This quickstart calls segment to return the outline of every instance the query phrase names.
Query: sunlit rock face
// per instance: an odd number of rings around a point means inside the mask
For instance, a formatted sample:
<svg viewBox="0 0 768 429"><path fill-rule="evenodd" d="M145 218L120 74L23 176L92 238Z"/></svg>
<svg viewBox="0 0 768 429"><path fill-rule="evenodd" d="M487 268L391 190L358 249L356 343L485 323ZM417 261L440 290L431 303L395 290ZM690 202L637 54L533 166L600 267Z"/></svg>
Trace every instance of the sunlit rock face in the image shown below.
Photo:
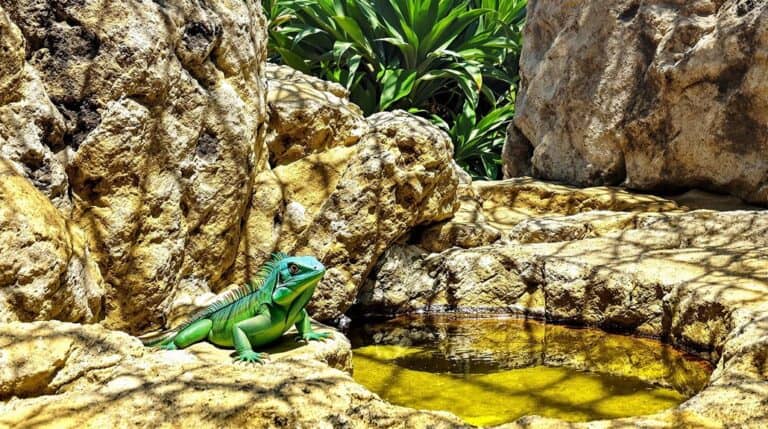
<svg viewBox="0 0 768 429"><path fill-rule="evenodd" d="M281 66L266 65L265 21L258 2L144 2L0 0L0 45L5 53L0 61L0 155L53 203L63 217L78 227L84 247L103 278L103 300L86 320L103 320L110 327L139 332L177 321L230 285L250 280L273 251L317 255L330 268L311 308L317 318L330 319L341 315L350 305L369 270L387 247L415 226L449 218L455 210L458 175L451 161L452 145L447 135L425 121L400 111L366 117L348 99L344 88ZM24 320L58 317L64 320L82 320L57 310L27 315Z"/></svg>
<svg viewBox="0 0 768 429"><path fill-rule="evenodd" d="M4 1L0 1L0 37L3 53L0 68L0 152L85 233L84 239L104 278L107 294L103 316L109 325L135 331L160 323L169 298L182 291L207 291L220 289L223 275L236 257L243 218L257 173L266 168L266 148L263 141L266 107L262 76L266 50L265 21L258 2L130 1Z"/></svg>
<svg viewBox="0 0 768 429"><path fill-rule="evenodd" d="M299 147L310 152L295 160L282 157L279 165L258 177L259 187L254 188L253 204L246 216L246 228L241 239L242 258L238 258L229 278L234 282L245 281L266 259L270 250L278 250L293 254L315 254L329 269L314 294L309 310L315 317L325 320L335 318L343 314L353 302L370 269L389 246L406 235L413 227L448 219L458 207L457 197L458 175L451 162L452 144L447 135L424 120L401 111L380 113L364 119L360 117L354 122L363 121L366 130L355 144L350 146L346 138L332 139L318 147L296 134L275 136L286 144L280 147ZM291 98L305 93L298 92L286 99L275 98L273 111L286 113L304 105ZM347 109L343 104L332 104L324 109ZM294 113L280 120L295 121L299 115ZM313 106L315 94L309 90L309 106ZM297 129L307 124L295 124ZM304 153L288 150L296 155Z"/></svg>
<svg viewBox="0 0 768 429"><path fill-rule="evenodd" d="M280 66L268 63L266 69L268 93L269 123L266 139L270 154L270 163L274 166L280 166L337 146L350 146L356 144L370 128L360 108L349 101L346 89L340 85L310 76L285 66Z"/></svg>
<svg viewBox="0 0 768 429"><path fill-rule="evenodd" d="M676 202L650 195L631 193L618 188L603 187L580 189L534 180L530 178L516 178L502 181L479 181L460 185L458 191L460 205L453 217L446 221L430 225L415 232L411 242L430 252L439 252L453 247L472 248L501 241L519 240L528 242L541 241L561 241L593 235L599 235L601 231L610 230L633 220L632 213L681 211L682 209ZM539 235L539 230L547 228L547 224L552 225L551 217L579 215L565 218L558 225L562 232L556 237L551 230ZM599 211L611 211L609 215Z"/></svg>
<svg viewBox="0 0 768 429"><path fill-rule="evenodd" d="M59 319L91 323L100 320L103 316L105 288L100 272L88 248L83 231L75 224L65 219L48 198L34 187L13 164L0 156L0 324L13 321L25 321Z"/></svg>
<svg viewBox="0 0 768 429"><path fill-rule="evenodd" d="M700 187L733 194L755 203L768 204L768 115L768 88L765 84L768 62L764 54L768 46L768 6L765 2L740 0L662 1L609 0L543 1L529 1L521 63L521 90L517 98L515 123L506 152L508 175L524 174L516 157L527 156L520 139L527 139L533 148L532 163L534 175L579 185L623 184L634 189L649 190Z"/></svg>

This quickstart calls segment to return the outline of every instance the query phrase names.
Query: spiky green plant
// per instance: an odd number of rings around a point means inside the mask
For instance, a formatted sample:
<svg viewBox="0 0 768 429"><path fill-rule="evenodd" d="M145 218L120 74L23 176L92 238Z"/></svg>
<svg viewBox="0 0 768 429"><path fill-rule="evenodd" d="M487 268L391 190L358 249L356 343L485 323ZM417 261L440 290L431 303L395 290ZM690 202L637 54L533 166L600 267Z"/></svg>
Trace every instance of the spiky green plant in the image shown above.
<svg viewBox="0 0 768 429"><path fill-rule="evenodd" d="M525 14L526 0L264 0L264 7L273 23L270 27L270 48L283 63L310 74L341 83L350 90L350 98L367 113L398 108L410 110L445 122L455 144L457 162L477 177L498 177L499 131L514 113L508 94L513 93L518 72L517 65L520 48L520 36ZM467 127L477 130L471 137Z"/></svg>

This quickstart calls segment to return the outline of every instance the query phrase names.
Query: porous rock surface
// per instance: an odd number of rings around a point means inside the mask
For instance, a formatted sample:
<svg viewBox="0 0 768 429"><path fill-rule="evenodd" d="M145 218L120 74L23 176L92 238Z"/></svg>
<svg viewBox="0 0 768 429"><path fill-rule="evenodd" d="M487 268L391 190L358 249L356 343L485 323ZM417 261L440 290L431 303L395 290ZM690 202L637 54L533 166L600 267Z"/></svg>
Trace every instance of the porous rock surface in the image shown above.
<svg viewBox="0 0 768 429"><path fill-rule="evenodd" d="M309 308L314 317L323 320L339 317L349 308L368 273L385 250L416 226L442 221L450 217L458 207L457 192L459 178L452 162L453 145L448 135L425 120L401 111L379 113L366 118L354 117L348 128L337 126L337 136L350 129L364 130L352 146L346 138L331 139L318 146L308 140L314 134L272 136L308 152L286 152L275 167L257 177L251 204L245 217L245 230L240 243L241 251L229 278L231 282L245 281L266 259L271 251L277 250L292 254L313 254L329 268L316 290ZM295 103L293 98L275 98L271 104L291 129L328 125L323 119L329 110L346 110L345 104L333 104L318 112L295 113L300 109L318 105L311 90L294 91L293 96L302 98L306 93L309 104ZM303 123L295 123L300 115L306 115ZM288 84L282 83L274 88L285 88ZM330 99L333 95L326 91L324 97ZM301 157L290 161L293 155Z"/></svg>
<svg viewBox="0 0 768 429"><path fill-rule="evenodd" d="M79 325L59 322L5 323L0 328L0 427L79 428L128 427L189 427L214 428L240 426L269 428L288 427L410 428L415 427L456 428L465 426L456 418L445 413L423 412L390 405L352 381L349 372L350 352L348 340L326 327L319 329L334 333L329 341L297 345L288 333L282 342L269 349L271 359L263 365L237 365L232 363L231 352L200 344L185 350L167 351L146 348L134 337L94 325Z"/></svg>
<svg viewBox="0 0 768 429"><path fill-rule="evenodd" d="M344 88L303 74L284 66L267 65L267 77L270 118L267 141L272 169L261 173L256 177L250 206L246 212L239 254L227 278L228 284L246 281L274 251L316 255L329 269L318 287L309 308L314 317L323 320L338 318L349 308L368 273L380 256L391 244L407 235L412 228L444 220L451 217L458 207L457 191L460 175L452 161L453 148L449 136L426 121L402 111L384 112L364 118L358 107L349 102Z"/></svg>
<svg viewBox="0 0 768 429"><path fill-rule="evenodd" d="M0 0L0 30L3 49L0 74L0 151L60 209L61 213L84 231L84 238L105 282L104 317L110 326L137 331L160 324L170 297L185 289L217 290L238 249L241 223L257 172L266 168L263 131L267 111L261 73L266 55L266 24L258 2L130 1L74 0ZM81 320L62 313L58 317L64 320Z"/></svg>
<svg viewBox="0 0 768 429"><path fill-rule="evenodd" d="M751 0L664 1L609 0L529 1L521 61L521 85L516 104L515 128L509 132L506 167L508 174L525 174L525 139L532 147L532 168L535 176L581 185L623 184L634 189L648 190L699 187L731 193L754 203L768 204L768 91L764 77L768 71L768 3Z"/></svg>
<svg viewBox="0 0 768 429"><path fill-rule="evenodd" d="M360 292L355 310L362 314L389 314L421 312L492 312L528 314L558 322L663 338L671 344L691 350L718 364L705 389L681 406L658 415L576 425L576 427L720 427L727 425L758 427L768 425L768 373L766 363L768 348L768 231L768 212L759 210L690 210L673 202L639 196L646 205L627 205L626 197L610 198L592 206L580 204L584 195L598 195L606 189L577 189L519 179L503 185L476 183L475 188L484 189L486 200L499 201L511 195L528 195L510 202L504 239L488 245L464 249L456 246L437 253L423 249L417 240L389 248ZM563 422L529 417L506 427L568 427ZM524 185L530 192L526 194L501 189ZM497 207L488 205L490 211L481 211L485 219L493 219Z"/></svg>
<svg viewBox="0 0 768 429"><path fill-rule="evenodd" d="M98 321L102 317L105 291L102 277L86 243L83 231L70 221L66 220L46 196L36 189L12 163L0 156L0 322L44 320L56 318L88 323Z"/></svg>
<svg viewBox="0 0 768 429"><path fill-rule="evenodd" d="M270 160L273 166L283 165L313 154L333 147L355 145L368 130L368 124L365 120L361 109L349 101L346 89L338 84L325 81L305 74L286 66L267 64L266 77L268 92L269 123L266 139L270 154Z"/></svg>

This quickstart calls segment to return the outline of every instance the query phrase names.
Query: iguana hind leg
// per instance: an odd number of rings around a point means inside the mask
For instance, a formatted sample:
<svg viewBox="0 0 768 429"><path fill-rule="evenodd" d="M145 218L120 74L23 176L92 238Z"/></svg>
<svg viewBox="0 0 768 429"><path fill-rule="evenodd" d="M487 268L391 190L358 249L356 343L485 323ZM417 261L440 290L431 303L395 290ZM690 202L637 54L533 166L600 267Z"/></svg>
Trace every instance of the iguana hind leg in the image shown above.
<svg viewBox="0 0 768 429"><path fill-rule="evenodd" d="M262 363L264 358L266 357L266 353L258 353L253 350L249 336L256 338L260 335L265 335L272 323L269 313L267 312L242 321L234 325L232 334L234 344L238 354L234 361L249 362L255 362Z"/></svg>
<svg viewBox="0 0 768 429"><path fill-rule="evenodd" d="M207 339L213 323L210 319L202 319L192 323L174 336L172 341L162 345L161 347L168 349L185 348L193 344Z"/></svg>

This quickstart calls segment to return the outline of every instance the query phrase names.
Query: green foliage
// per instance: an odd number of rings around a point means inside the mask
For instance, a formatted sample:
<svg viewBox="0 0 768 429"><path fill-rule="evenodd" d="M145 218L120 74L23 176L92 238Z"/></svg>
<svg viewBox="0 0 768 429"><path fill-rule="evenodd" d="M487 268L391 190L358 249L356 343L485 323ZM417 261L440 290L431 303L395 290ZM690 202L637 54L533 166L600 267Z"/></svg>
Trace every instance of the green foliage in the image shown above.
<svg viewBox="0 0 768 429"><path fill-rule="evenodd" d="M526 0L263 0L264 8L270 19L270 47L275 59L301 71L340 83L350 90L350 98L368 114L383 110L406 109L431 118L448 130L454 140L457 161L475 177L499 177L499 156L503 142L504 126L513 116L513 103Z"/></svg>

